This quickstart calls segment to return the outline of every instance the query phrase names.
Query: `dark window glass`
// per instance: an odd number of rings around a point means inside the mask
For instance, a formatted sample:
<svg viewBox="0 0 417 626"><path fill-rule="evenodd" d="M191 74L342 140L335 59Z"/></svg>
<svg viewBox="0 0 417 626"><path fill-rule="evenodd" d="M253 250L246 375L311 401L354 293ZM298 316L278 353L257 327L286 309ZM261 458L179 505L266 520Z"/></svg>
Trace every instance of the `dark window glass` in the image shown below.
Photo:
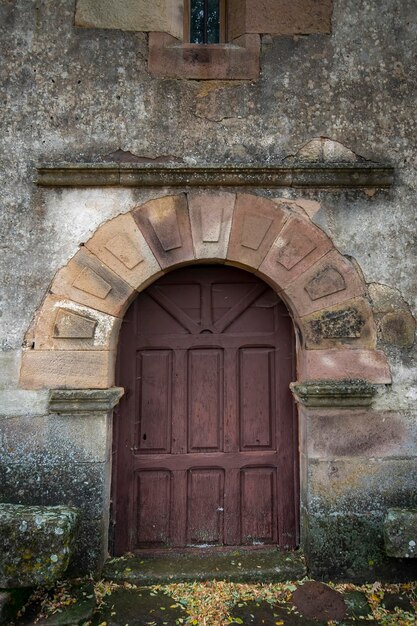
<svg viewBox="0 0 417 626"><path fill-rule="evenodd" d="M190 0L190 43L211 44L219 43L220 39L220 17L219 0Z"/></svg>

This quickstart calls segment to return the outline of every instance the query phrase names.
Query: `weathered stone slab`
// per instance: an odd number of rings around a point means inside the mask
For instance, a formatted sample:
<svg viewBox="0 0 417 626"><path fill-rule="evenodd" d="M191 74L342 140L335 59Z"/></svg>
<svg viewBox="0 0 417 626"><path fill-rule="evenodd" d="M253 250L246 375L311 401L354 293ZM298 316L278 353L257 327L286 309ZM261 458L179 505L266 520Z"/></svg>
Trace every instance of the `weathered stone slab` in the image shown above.
<svg viewBox="0 0 417 626"><path fill-rule="evenodd" d="M365 187L388 188L392 186L394 181L394 167L361 162L350 164L317 163L290 165L230 165L224 164L203 166L125 163L115 166L115 164L69 163L39 165L37 169L38 175L37 184L42 187L138 187L142 188L179 187L244 187L267 188L284 187L335 188L361 188ZM150 33L150 42L156 38L155 45L159 45L158 33ZM178 46L180 50L184 47Z"/></svg>
<svg viewBox="0 0 417 626"><path fill-rule="evenodd" d="M101 572L105 560L108 554L108 537L109 521L107 515L100 518L90 519L82 518L79 527L79 532L74 547L74 553L71 559L67 572L68 578L74 578L92 573Z"/></svg>
<svg viewBox="0 0 417 626"><path fill-rule="evenodd" d="M289 215L289 211L284 204L260 197L248 194L238 194L235 207L227 256L227 260L246 268L258 268L268 252L272 244L282 229Z"/></svg>
<svg viewBox="0 0 417 626"><path fill-rule="evenodd" d="M280 288L284 288L297 278L332 249L333 245L329 238L318 228L309 221L296 215L292 215L288 220L267 254L259 269L261 273L273 279Z"/></svg>
<svg viewBox="0 0 417 626"><path fill-rule="evenodd" d="M162 269L178 264L193 260L194 254L187 200L184 194L173 196L168 196L150 201L134 210L133 217L140 228L148 244Z"/></svg>
<svg viewBox="0 0 417 626"><path fill-rule="evenodd" d="M383 517L390 508L411 509L415 504L415 486L417 479L417 467L414 459L380 458L369 458L365 457L342 457L322 460L314 459L308 462L308 474L301 488L308 490L303 500L309 508L310 515L325 515L334 516L355 514L364 516L377 514L380 518L379 526L381 549L382 550Z"/></svg>
<svg viewBox="0 0 417 626"><path fill-rule="evenodd" d="M392 379L385 354L381 350L347 349L333 349L329 350L307 350L302 365L300 374L302 379L307 380L321 380L364 379L371 383L390 384Z"/></svg>
<svg viewBox="0 0 417 626"><path fill-rule="evenodd" d="M385 557L384 552L382 533L382 521L379 515L368 514L362 515L355 513L345 514L339 513L335 515L304 515L303 528L308 546L306 556L310 571L310 576L322 579L345 580L361 583L387 580L391 582L403 580L414 580L417 572L417 563L415 559L398 561Z"/></svg>
<svg viewBox="0 0 417 626"><path fill-rule="evenodd" d="M66 298L49 295L45 299L40 310L37 314L33 327L26 335L26 344L31 345L38 350L111 350L116 348L117 338L121 323L121 319L98 310L78 303Z"/></svg>
<svg viewBox="0 0 417 626"><path fill-rule="evenodd" d="M1 436L0 441L0 458L3 464L40 464L47 463L53 465L59 463L101 463L109 460L111 445L111 417L106 413L79 413L75 412L71 414L66 413L38 416L14 416L9 419L3 419L0 423Z"/></svg>
<svg viewBox="0 0 417 626"><path fill-rule="evenodd" d="M43 415L47 412L48 392L45 390L37 391L17 389L10 389L6 390L0 390L0 418L5 418L21 416L28 416Z"/></svg>
<svg viewBox="0 0 417 626"><path fill-rule="evenodd" d="M299 551L281 551L274 548L263 547L253 551L237 550L228 550L216 553L201 551L192 555L184 553L150 556L128 556L111 559L105 565L103 572L103 578L117 582L125 581L136 584L158 584L164 582L181 582L201 580L225 580L231 582L280 582L303 578L306 574L306 567L303 553Z"/></svg>
<svg viewBox="0 0 417 626"><path fill-rule="evenodd" d="M230 193L219 193L213 194L212 193L192 193L188 195L190 217L194 248L197 259L223 259L226 257L236 196Z"/></svg>
<svg viewBox="0 0 417 626"><path fill-rule="evenodd" d="M107 412L113 409L123 395L124 391L122 387L116 387L104 390L92 389L59 389L51 390L49 398L49 412L54 413L67 414L91 412Z"/></svg>
<svg viewBox="0 0 417 626"><path fill-rule="evenodd" d="M376 331L371 309L369 304L365 298L358 298L327 309L318 311L308 316L301 318L306 349L324 349L342 346L351 346L355 348L376 348Z"/></svg>
<svg viewBox="0 0 417 626"><path fill-rule="evenodd" d="M344 598L347 608L347 612L349 617L362 620L366 618L371 613L371 609L368 602L365 594L359 591L355 590L356 591L351 591L344 594Z"/></svg>
<svg viewBox="0 0 417 626"><path fill-rule="evenodd" d="M46 350L27 350L23 354L20 384L24 388L34 389L51 388L95 388L99 389L111 387L114 383L114 364L116 356L115 352L103 350L96 351L90 350L79 351L73 350L62 351Z"/></svg>
<svg viewBox="0 0 417 626"><path fill-rule="evenodd" d="M59 460L53 463L46 458L44 464L31 462L0 464L0 502L19 505L23 504L30 506L58 506L64 501L69 506L78 508L85 519L95 519L103 515L103 511L107 511L109 506L109 464L105 462L101 463L75 463L73 459Z"/></svg>
<svg viewBox="0 0 417 626"><path fill-rule="evenodd" d="M78 509L63 506L47 507L30 507L21 505L5 504L0 504L0 542L2 549L0 560L0 587L6 588L25 587L50 584L63 575L68 565L77 528L78 518Z"/></svg>
<svg viewBox="0 0 417 626"><path fill-rule="evenodd" d="M387 514L384 521L384 538L386 554L391 557L402 558L417 558L417 509L409 509L393 508L388 510Z"/></svg>
<svg viewBox="0 0 417 626"><path fill-rule="evenodd" d="M123 214L101 225L94 235L85 245L95 255L123 280L136 289L142 289L162 274L161 269L146 241L131 214Z"/></svg>
<svg viewBox="0 0 417 626"><path fill-rule="evenodd" d="M149 46L148 69L151 75L162 78L185 78L197 80L256 80L259 76L260 37L256 34L243 35L233 40L233 45L225 44L220 44L205 46L189 43L181 43L175 38L168 34L160 32L149 32Z"/></svg>
<svg viewBox="0 0 417 626"><path fill-rule="evenodd" d="M151 3L144 0L125 0L121 2L117 0L78 0L76 6L75 25L79 27L93 28L116 29L127 31L140 31L144 32L155 31L167 32L178 38L182 38L183 30L183 4L181 0L155 0Z"/></svg>
<svg viewBox="0 0 417 626"><path fill-rule="evenodd" d="M417 426L411 418L408 424L404 422L400 413L396 411L377 411L373 409L360 408L348 408L342 411L338 408L304 408L300 411L301 433L303 437L302 446L309 458L333 459L340 457L398 457L416 454Z"/></svg>
<svg viewBox="0 0 417 626"><path fill-rule="evenodd" d="M299 316L305 316L320 310L335 306L365 294L365 286L361 277L352 263L334 249L324 256L287 287L286 294L288 303L293 306Z"/></svg>
<svg viewBox="0 0 417 626"><path fill-rule="evenodd" d="M0 352L0 389L4 389L13 388L18 380L21 358L21 350L9 350L11 351Z"/></svg>
<svg viewBox="0 0 417 626"><path fill-rule="evenodd" d="M309 381L301 383L291 383L290 387L299 402L310 407L343 407L368 406L371 404L376 392L375 386L363 380L347 379L349 380L341 380Z"/></svg>
<svg viewBox="0 0 417 626"><path fill-rule="evenodd" d="M333 0L322 0L318 2L311 0L261 0L231 0L228 4L228 19L230 36L235 37L243 33L267 33L285 35L317 33L331 33L331 19L333 4Z"/></svg>

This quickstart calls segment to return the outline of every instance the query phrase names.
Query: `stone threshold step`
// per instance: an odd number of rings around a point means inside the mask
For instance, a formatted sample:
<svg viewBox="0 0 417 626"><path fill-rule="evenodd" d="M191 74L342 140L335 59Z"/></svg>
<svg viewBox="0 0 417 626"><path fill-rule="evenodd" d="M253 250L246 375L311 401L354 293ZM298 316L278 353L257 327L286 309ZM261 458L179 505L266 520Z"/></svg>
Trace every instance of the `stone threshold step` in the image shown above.
<svg viewBox="0 0 417 626"><path fill-rule="evenodd" d="M147 553L137 554L129 554L122 557L112 558L105 563L102 574L104 579L116 582L128 582L134 584L147 585L176 582L183 582L213 580L221 580L231 582L284 582L288 580L299 580L306 576L306 567L304 557L301 551L284 551L274 548L249 550L237 549L222 551L199 549L178 552L173 550L152 554Z"/></svg>

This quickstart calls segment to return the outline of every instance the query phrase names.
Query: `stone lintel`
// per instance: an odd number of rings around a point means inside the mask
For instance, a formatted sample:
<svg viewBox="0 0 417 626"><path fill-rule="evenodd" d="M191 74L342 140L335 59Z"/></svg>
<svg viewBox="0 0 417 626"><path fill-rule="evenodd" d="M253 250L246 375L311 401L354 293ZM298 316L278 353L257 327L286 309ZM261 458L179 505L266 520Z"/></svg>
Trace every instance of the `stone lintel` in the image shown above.
<svg viewBox="0 0 417 626"><path fill-rule="evenodd" d="M347 408L359 406L370 406L376 393L377 389L375 385L364 380L352 379L343 380L324 380L300 382L291 383L290 387L297 401L301 404L307 407L334 407Z"/></svg>
<svg viewBox="0 0 417 626"><path fill-rule="evenodd" d="M387 511L384 522L384 533L385 551L387 556L397 558L417 558L417 509L410 509L392 508Z"/></svg>
<svg viewBox="0 0 417 626"><path fill-rule="evenodd" d="M50 413L56 413L63 414L109 412L116 406L124 393L124 389L120 387L115 387L107 389L55 389L50 391L48 409Z"/></svg>
<svg viewBox="0 0 417 626"><path fill-rule="evenodd" d="M100 164L86 163L64 163L62 164L46 164L38 167L37 185L48 187L100 187L105 186L128 187L257 187L266 188L283 187L306 188L386 188L391 187L394 181L394 170L391 166L368 163L327 163L264 166L248 165L208 165L202 166L125 164L107 163Z"/></svg>

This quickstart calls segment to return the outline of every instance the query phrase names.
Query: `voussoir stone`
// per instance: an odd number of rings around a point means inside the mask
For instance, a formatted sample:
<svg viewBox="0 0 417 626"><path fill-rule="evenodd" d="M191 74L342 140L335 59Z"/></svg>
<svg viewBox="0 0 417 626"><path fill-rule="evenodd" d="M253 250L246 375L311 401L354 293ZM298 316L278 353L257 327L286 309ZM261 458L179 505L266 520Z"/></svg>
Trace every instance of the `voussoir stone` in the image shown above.
<svg viewBox="0 0 417 626"><path fill-rule="evenodd" d="M0 555L0 588L11 588L28 587L51 584L62 576L66 570L72 553L72 548L78 525L78 510L74 508L65 506L30 506L0 503L0 544L2 548Z"/></svg>

